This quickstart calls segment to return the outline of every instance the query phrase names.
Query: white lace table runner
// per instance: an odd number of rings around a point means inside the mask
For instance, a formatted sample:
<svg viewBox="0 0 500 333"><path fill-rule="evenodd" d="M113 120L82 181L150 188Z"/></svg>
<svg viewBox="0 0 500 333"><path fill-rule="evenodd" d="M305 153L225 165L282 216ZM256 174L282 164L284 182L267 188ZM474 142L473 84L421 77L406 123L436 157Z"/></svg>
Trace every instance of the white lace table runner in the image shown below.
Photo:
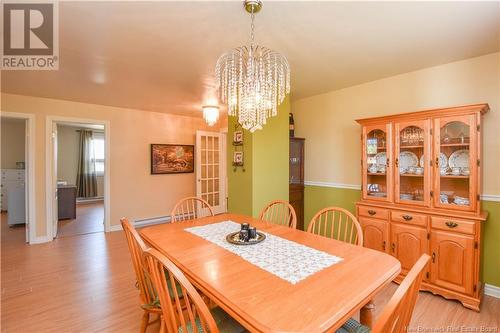
<svg viewBox="0 0 500 333"><path fill-rule="evenodd" d="M241 257L250 263L293 284L295 284L319 271L337 263L343 260L343 259L316 249L266 233L266 238L263 242L253 245L235 245L226 241L226 237L229 233L239 231L241 227L240 224L230 221L223 222L184 229Z"/></svg>

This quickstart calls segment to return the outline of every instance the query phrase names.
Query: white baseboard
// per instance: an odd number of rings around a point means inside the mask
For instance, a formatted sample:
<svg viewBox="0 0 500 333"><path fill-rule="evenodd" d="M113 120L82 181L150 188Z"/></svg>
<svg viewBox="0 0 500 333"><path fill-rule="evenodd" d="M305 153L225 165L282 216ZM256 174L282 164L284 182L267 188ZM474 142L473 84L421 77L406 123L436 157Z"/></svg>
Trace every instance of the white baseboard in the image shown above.
<svg viewBox="0 0 500 333"><path fill-rule="evenodd" d="M484 294L490 296L497 298L500 298L500 287L488 284L485 284L484 290Z"/></svg>
<svg viewBox="0 0 500 333"><path fill-rule="evenodd" d="M162 216L158 217L142 219L139 219L134 221L134 227L138 228L153 225L165 223L169 223L171 220L171 216ZM111 232L117 231L121 231L122 229L121 224L117 224L119 225L112 225L108 231Z"/></svg>
<svg viewBox="0 0 500 333"><path fill-rule="evenodd" d="M53 238L48 236L40 236L42 237L37 237L34 239L30 239L29 245L38 244L50 242L54 239Z"/></svg>
<svg viewBox="0 0 500 333"><path fill-rule="evenodd" d="M101 202L104 201L104 197L100 196L102 197L86 198L77 198L76 200L77 204L80 203L84 204L87 203Z"/></svg>

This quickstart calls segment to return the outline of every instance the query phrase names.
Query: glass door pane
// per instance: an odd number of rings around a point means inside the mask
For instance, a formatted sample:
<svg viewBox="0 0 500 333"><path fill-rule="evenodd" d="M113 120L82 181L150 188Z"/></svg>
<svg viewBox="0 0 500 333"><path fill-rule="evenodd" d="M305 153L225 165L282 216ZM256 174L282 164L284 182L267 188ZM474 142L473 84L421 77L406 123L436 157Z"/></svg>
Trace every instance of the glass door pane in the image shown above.
<svg viewBox="0 0 500 333"><path fill-rule="evenodd" d="M364 130L364 145L363 168L363 183L364 184L363 194L365 198L370 199L388 201L391 199L390 177L391 173L390 164L391 154L390 125L378 127L366 127Z"/></svg>
<svg viewBox="0 0 500 333"><path fill-rule="evenodd" d="M435 165L437 185L437 194L435 199L436 205L441 207L468 210L475 208L475 197L476 193L471 176L476 173L475 140L476 131L473 125L473 116L464 116L466 117L444 118L436 120L436 127L437 131Z"/></svg>
<svg viewBox="0 0 500 333"><path fill-rule="evenodd" d="M396 141L395 171L396 175L396 194L395 201L400 203L426 205L429 203L429 175L430 177L429 158L430 139L429 130L429 121L418 121L420 122L402 123L397 123L395 127L397 136Z"/></svg>

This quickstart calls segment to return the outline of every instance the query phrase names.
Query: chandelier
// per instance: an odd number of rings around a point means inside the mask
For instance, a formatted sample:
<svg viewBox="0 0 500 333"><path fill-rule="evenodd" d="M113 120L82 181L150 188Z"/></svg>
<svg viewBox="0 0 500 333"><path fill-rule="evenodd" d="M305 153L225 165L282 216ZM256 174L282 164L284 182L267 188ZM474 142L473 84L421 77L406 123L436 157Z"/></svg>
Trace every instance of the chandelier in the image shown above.
<svg viewBox="0 0 500 333"><path fill-rule="evenodd" d="M232 116L237 116L240 125L251 132L262 128L266 123L267 119L277 115L277 108L283 101L285 97L290 91L290 69L287 59L281 54L265 47L254 44L254 21L255 15L262 7L262 0L246 0L244 4L246 11L251 14L251 26L250 45L238 47L223 54L218 60L216 66L216 84L219 90L219 96L222 102L227 104L228 114Z"/></svg>

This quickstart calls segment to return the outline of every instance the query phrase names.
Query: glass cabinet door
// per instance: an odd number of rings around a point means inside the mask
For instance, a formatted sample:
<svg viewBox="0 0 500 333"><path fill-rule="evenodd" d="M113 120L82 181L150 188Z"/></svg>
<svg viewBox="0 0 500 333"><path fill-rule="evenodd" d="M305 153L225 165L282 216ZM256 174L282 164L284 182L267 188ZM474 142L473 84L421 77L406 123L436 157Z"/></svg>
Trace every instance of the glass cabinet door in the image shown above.
<svg viewBox="0 0 500 333"><path fill-rule="evenodd" d="M477 184L477 134L474 115L457 117L439 118L434 120L435 135L434 138L434 150L435 190L434 200L435 206L445 208L450 208L462 210L474 210L476 206Z"/></svg>
<svg viewBox="0 0 500 333"><path fill-rule="evenodd" d="M362 173L363 177L363 198L384 201L392 201L391 180L392 171L391 168L392 153L391 136L391 124L384 124L379 126L367 126L363 127L363 133L362 137L363 143Z"/></svg>
<svg viewBox="0 0 500 333"><path fill-rule="evenodd" d="M424 205L429 205L430 201L430 177L431 173L430 162L430 149L431 145L430 134L430 120L425 120L421 121L395 123L395 161L394 165L395 179L395 202L407 204Z"/></svg>

